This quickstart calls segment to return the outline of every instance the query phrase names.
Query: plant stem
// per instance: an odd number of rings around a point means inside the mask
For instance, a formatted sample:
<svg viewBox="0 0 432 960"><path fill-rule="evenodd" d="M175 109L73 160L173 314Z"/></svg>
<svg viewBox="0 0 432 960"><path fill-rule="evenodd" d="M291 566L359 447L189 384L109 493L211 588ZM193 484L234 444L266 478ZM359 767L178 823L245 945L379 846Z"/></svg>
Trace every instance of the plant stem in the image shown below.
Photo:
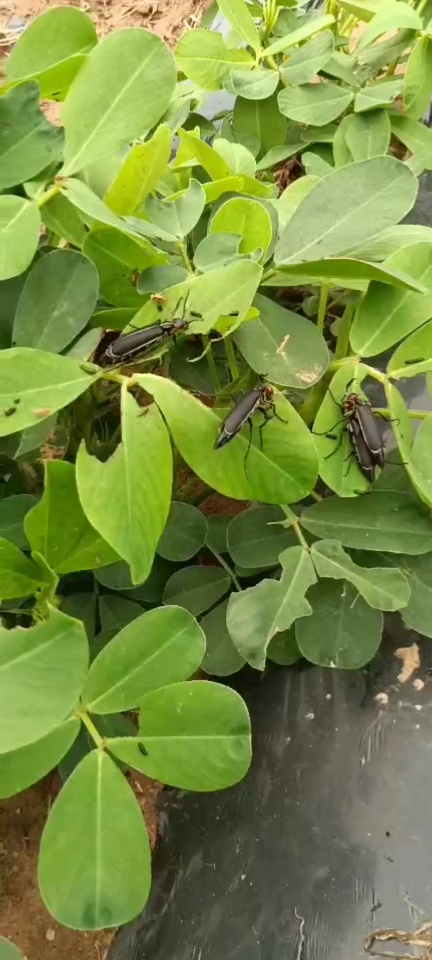
<svg viewBox="0 0 432 960"><path fill-rule="evenodd" d="M218 562L225 570L229 576L233 583L235 588L238 592L242 592L242 589L238 579L232 569L229 565L219 553L210 544L206 544L208 548Z"/></svg>
<svg viewBox="0 0 432 960"><path fill-rule="evenodd" d="M217 394L220 392L221 388L216 365L210 342L209 337L204 334L202 338L206 351L206 356L207 362L212 378L215 389Z"/></svg>
<svg viewBox="0 0 432 960"><path fill-rule="evenodd" d="M322 334L324 330L324 326L326 314L327 304L329 289L328 285L323 284L320 289L319 302L317 321L317 327L318 331Z"/></svg>
<svg viewBox="0 0 432 960"><path fill-rule="evenodd" d="M235 354L234 348L230 338L229 337L224 340L228 363L229 364L232 380L237 380L239 376L239 371Z"/></svg>
<svg viewBox="0 0 432 960"><path fill-rule="evenodd" d="M431 411L413 410L407 410L406 412L409 418L414 419L419 419L421 420L426 419L431 416ZM387 408L373 407L373 412L379 414L387 419L391 419L391 411Z"/></svg>
<svg viewBox="0 0 432 960"><path fill-rule="evenodd" d="M182 241L179 241L177 245L184 265L188 272L193 274L193 267L188 255L187 251L186 246Z"/></svg>
<svg viewBox="0 0 432 960"><path fill-rule="evenodd" d="M61 184L57 183L49 188L46 192L42 194L40 198L36 201L39 208L40 208L50 201L55 196L60 193L61 189Z"/></svg>
<svg viewBox="0 0 432 960"><path fill-rule="evenodd" d="M335 351L335 360L346 358L349 350L349 342L350 330L354 312L354 307L352 304L348 304L345 308L339 328Z"/></svg>
<svg viewBox="0 0 432 960"><path fill-rule="evenodd" d="M88 713L83 709L77 709L75 712L77 717L82 720L87 729L98 748L104 748L105 744L104 738L100 735L97 729L91 719Z"/></svg>
<svg viewBox="0 0 432 960"><path fill-rule="evenodd" d="M292 523L292 518L293 514L290 508L282 504L280 506L282 510L285 514L290 522L290 525L295 532L300 543L303 548L309 552L310 548L308 543L303 535L300 525L298 521Z"/></svg>
<svg viewBox="0 0 432 960"><path fill-rule="evenodd" d="M265 56L267 63L271 69L278 71L278 66L273 56L272 55L269 55Z"/></svg>

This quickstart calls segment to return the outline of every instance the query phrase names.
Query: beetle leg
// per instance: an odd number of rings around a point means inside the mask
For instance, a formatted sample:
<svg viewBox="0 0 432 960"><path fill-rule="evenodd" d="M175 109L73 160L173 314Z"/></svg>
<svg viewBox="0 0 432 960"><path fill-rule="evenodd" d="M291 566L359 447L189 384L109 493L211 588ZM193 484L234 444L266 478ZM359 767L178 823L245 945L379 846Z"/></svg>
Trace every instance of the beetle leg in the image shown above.
<svg viewBox="0 0 432 960"><path fill-rule="evenodd" d="M324 459L328 459L332 457L340 448L341 447L344 434L346 432L344 428L341 431L338 444L337 445Z"/></svg>
<svg viewBox="0 0 432 960"><path fill-rule="evenodd" d="M346 421L346 417L343 417L342 419L337 422L327 431L328 430L322 432L312 431L313 435L330 437L331 435L329 431L332 431L341 424L344 424Z"/></svg>
<svg viewBox="0 0 432 960"><path fill-rule="evenodd" d="M275 418L281 422L287 424L289 421L283 418L277 413L275 404L271 402L270 407L272 411L274 419Z"/></svg>
<svg viewBox="0 0 432 960"><path fill-rule="evenodd" d="M247 477L247 461L252 441L252 423L251 419L248 419L249 431L249 441L246 453L244 459L244 468L246 479Z"/></svg>

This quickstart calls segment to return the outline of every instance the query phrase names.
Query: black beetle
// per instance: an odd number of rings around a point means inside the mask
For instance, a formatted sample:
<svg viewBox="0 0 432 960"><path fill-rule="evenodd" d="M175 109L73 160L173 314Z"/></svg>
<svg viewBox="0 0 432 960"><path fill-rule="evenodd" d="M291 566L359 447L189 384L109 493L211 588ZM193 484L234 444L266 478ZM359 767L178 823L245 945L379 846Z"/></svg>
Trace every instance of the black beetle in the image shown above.
<svg viewBox="0 0 432 960"><path fill-rule="evenodd" d="M274 388L268 384L262 384L241 397L222 423L214 445L214 449L219 449L231 441L241 430L245 424L249 423L249 442L245 457L245 471L252 438L252 426L251 419L254 413L258 410L264 414L264 421L259 427L261 449L262 447L262 431L269 420L275 417L283 423L287 422L277 414L274 399ZM269 407L272 412L270 416Z"/></svg>
<svg viewBox="0 0 432 960"><path fill-rule="evenodd" d="M141 355L145 355L161 343L168 339L173 338L178 334L186 330L193 321L202 319L202 314L190 310L191 320L185 320L187 295L184 300L182 316L176 317L172 320L142 328L130 333L121 335L112 341L97 362L103 367L115 364L125 364L130 362ZM181 298L177 303L174 314L178 311L181 302Z"/></svg>

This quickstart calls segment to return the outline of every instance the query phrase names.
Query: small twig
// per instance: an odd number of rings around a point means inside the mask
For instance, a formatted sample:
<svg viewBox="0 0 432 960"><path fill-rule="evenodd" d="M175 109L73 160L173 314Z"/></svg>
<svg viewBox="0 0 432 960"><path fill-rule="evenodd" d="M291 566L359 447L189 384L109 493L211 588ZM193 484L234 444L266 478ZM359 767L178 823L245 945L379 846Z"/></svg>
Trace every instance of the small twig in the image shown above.
<svg viewBox="0 0 432 960"><path fill-rule="evenodd" d="M297 911L297 909L295 906L295 914L296 918L300 921L299 928L299 940L297 952L295 960L301 960L304 954L305 938L304 930L305 924L305 918L301 917Z"/></svg>

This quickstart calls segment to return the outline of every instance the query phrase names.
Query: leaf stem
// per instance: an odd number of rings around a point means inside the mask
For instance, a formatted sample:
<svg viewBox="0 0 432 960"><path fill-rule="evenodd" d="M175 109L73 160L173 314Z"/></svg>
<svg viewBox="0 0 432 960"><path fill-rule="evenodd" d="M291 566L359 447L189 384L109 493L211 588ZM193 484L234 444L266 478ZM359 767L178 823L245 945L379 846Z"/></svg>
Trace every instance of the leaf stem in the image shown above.
<svg viewBox="0 0 432 960"><path fill-rule="evenodd" d="M320 288L319 303L317 321L317 327L318 331L322 334L324 330L324 326L326 314L328 296L330 287L324 283Z"/></svg>
<svg viewBox="0 0 432 960"><path fill-rule="evenodd" d="M61 189L61 183L55 183L44 193L40 197L36 202L38 207L40 208L50 201L55 196L60 193Z"/></svg>
<svg viewBox="0 0 432 960"><path fill-rule="evenodd" d="M217 394L220 392L221 388L214 356L212 351L210 339L207 335L203 335L202 339L206 350L206 357L209 370L211 374L214 386Z"/></svg>
<svg viewBox="0 0 432 960"><path fill-rule="evenodd" d="M188 272L193 274L194 272L192 264L190 260L187 252L186 245L180 240L177 245L184 265Z"/></svg>
<svg viewBox="0 0 432 960"><path fill-rule="evenodd" d="M97 729L91 719L88 713L83 709L77 708L75 712L76 716L83 722L91 736L98 748L104 749L105 745L104 739L99 733Z"/></svg>
<svg viewBox="0 0 432 960"><path fill-rule="evenodd" d="M293 514L290 508L282 504L281 503L280 507L287 517L290 522L290 525L295 532L301 546L309 552L310 552L310 547L303 534L300 525L299 521L292 522L292 518Z"/></svg>
<svg viewBox="0 0 432 960"><path fill-rule="evenodd" d="M419 419L421 420L426 419L431 416L431 411L413 410L407 410L406 412L409 418L414 419ZM391 411L387 408L373 407L373 412L379 414L384 417L388 419L392 419L391 415Z"/></svg>
<svg viewBox="0 0 432 960"><path fill-rule="evenodd" d="M349 350L349 340L350 332L354 311L354 306L348 303L342 316L337 337L335 352L335 359L342 359L348 356L347 355Z"/></svg>
<svg viewBox="0 0 432 960"><path fill-rule="evenodd" d="M242 588L237 577L232 569L229 565L219 553L210 544L206 544L208 548L218 562L225 570L229 576L233 583L235 588L238 592L242 592Z"/></svg>
<svg viewBox="0 0 432 960"><path fill-rule="evenodd" d="M232 379L233 380L237 380L239 377L239 369L237 364L237 360L235 354L234 348L232 343L230 337L226 337L224 341L225 345L226 353Z"/></svg>

